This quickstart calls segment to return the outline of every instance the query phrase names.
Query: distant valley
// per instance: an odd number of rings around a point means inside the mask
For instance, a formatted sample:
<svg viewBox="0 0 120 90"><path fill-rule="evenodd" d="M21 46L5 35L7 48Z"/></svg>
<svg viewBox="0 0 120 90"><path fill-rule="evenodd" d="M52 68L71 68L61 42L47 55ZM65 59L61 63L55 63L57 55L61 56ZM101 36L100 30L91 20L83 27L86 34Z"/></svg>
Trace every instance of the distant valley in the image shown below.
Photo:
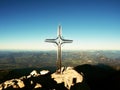
<svg viewBox="0 0 120 90"><path fill-rule="evenodd" d="M47 51L49 52L45 51L0 51L0 70L12 69L29 68L33 68L50 67L55 67L56 65L56 51ZM89 50L91 51L66 51L62 52L62 65L65 66L72 66L74 67L79 65L88 64L96 65L97 64L103 64L108 65L117 70L120 70L120 51L105 50L104 51L100 50L102 51L93 51Z"/></svg>

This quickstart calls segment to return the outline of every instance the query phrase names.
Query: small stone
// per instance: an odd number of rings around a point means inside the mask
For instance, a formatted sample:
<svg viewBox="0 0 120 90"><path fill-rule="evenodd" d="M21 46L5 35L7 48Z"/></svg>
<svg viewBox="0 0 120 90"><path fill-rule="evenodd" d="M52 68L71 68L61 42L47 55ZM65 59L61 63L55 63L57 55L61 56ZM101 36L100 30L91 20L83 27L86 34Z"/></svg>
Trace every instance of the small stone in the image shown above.
<svg viewBox="0 0 120 90"><path fill-rule="evenodd" d="M34 86L35 89L43 87L41 86L43 85L36 83L36 84L35 88Z"/></svg>
<svg viewBox="0 0 120 90"><path fill-rule="evenodd" d="M41 72L40 70L40 75L44 75L49 73L49 71L47 70L42 70Z"/></svg>

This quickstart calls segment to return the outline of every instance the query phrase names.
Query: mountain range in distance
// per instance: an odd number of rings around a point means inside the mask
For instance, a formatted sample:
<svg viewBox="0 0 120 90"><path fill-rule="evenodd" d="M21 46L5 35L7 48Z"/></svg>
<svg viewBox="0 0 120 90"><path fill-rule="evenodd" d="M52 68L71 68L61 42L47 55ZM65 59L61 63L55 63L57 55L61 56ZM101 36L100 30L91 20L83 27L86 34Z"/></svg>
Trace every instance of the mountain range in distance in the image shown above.
<svg viewBox="0 0 120 90"><path fill-rule="evenodd" d="M50 67L55 67L56 65L56 60L57 58L56 53L57 55L56 51L0 51L0 70L12 69L27 68L33 68ZM103 64L108 65L117 70L120 70L120 51L114 50L87 50L89 51L85 50L87 51L63 51L62 54L62 65L65 66L70 66L74 67L80 65L87 64L94 65L99 64Z"/></svg>

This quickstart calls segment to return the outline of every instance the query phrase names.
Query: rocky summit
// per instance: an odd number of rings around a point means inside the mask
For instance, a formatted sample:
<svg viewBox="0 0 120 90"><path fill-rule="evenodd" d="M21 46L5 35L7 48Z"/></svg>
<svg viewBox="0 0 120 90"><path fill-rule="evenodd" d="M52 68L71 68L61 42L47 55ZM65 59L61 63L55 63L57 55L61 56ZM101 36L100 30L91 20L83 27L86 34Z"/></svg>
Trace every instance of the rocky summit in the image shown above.
<svg viewBox="0 0 120 90"><path fill-rule="evenodd" d="M83 76L76 72L72 67L67 67L65 70L64 67L62 67L62 73L61 74L55 73L54 73L50 76L59 84L60 83L64 83L64 86L68 89L72 88L70 87L73 86L75 85L73 84L80 83L83 81Z"/></svg>
<svg viewBox="0 0 120 90"><path fill-rule="evenodd" d="M51 72L47 70L43 70L38 73L36 70L34 70L27 76L23 76L17 79L14 79L8 80L0 84L0 90L80 90L78 89L85 90L89 90L89 89L86 85L84 81L83 75L79 74L73 67L62 67L61 70L62 70L61 73L56 73L58 72L53 73L49 73Z"/></svg>

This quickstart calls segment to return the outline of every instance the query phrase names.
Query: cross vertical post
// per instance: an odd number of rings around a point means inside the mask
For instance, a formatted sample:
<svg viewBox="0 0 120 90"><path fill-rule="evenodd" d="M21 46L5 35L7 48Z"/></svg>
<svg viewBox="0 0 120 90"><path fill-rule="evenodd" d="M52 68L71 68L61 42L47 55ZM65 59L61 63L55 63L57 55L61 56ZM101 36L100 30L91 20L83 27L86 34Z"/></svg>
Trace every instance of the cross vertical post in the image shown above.
<svg viewBox="0 0 120 90"><path fill-rule="evenodd" d="M61 73L61 68L62 55L61 49L61 45L58 45L57 56L57 63L56 61L57 66L57 70L59 70L59 68Z"/></svg>
<svg viewBox="0 0 120 90"><path fill-rule="evenodd" d="M72 40L63 39L61 31L61 26L59 24L58 31L58 35L56 39L46 39L45 42L54 43L58 46L57 57L57 63L56 61L57 67L57 72L60 73L61 73L62 59L62 55L61 50L62 52L61 47L61 45L65 43L72 43L74 41Z"/></svg>

